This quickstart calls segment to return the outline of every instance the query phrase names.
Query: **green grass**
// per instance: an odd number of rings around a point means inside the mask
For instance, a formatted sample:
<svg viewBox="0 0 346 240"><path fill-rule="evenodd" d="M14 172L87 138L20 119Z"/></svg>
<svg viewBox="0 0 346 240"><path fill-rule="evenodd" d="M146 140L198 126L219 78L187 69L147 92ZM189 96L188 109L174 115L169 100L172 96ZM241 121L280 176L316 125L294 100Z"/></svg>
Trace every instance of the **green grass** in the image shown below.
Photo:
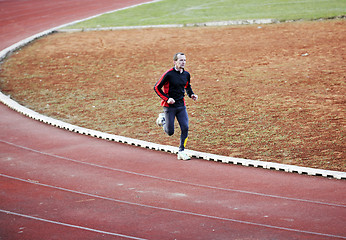
<svg viewBox="0 0 346 240"><path fill-rule="evenodd" d="M67 27L70 28L90 28L105 27L128 26L171 24L184 24L217 21L256 19L264 19L268 18L282 21L289 20L296 20L300 19L309 20L346 15L346 0L297 0L293 1L289 0L187 0L164 0L162 1L141 5L136 7L110 13Z"/></svg>

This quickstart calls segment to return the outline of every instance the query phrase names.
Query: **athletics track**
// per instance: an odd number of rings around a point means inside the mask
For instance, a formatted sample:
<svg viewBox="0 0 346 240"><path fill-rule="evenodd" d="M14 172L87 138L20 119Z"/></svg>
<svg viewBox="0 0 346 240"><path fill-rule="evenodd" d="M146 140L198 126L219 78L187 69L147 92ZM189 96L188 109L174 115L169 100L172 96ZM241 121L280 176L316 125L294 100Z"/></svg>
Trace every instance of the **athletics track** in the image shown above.
<svg viewBox="0 0 346 240"><path fill-rule="evenodd" d="M0 239L196 239L346 239L346 188L345 181L234 165L229 165L197 159L189 161L178 161L175 155L98 139L66 131L28 118L0 104ZM29 36L53 27L103 12L125 7L129 4L137 4L141 1L113 1L109 0L93 1L24 1L0 1L1 16L0 18L1 50Z"/></svg>

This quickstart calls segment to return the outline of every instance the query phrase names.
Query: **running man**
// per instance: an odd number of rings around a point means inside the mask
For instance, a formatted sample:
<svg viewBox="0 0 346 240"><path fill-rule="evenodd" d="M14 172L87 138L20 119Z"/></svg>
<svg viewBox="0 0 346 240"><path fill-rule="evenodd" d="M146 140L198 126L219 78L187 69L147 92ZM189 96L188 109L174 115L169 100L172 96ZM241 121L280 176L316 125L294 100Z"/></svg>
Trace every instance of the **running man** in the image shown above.
<svg viewBox="0 0 346 240"><path fill-rule="evenodd" d="M186 62L186 55L180 52L175 54L173 59L174 67L165 72L154 86L154 89L158 96L162 99L161 104L163 107L164 113L160 113L156 123L158 126L163 127L164 131L171 137L174 133L174 124L175 118L177 118L181 131L179 151L177 157L178 159L185 160L189 160L190 158L184 151L187 142L188 136L189 121L184 98L186 90L188 96L196 101L199 97L193 93L190 83L190 74L184 70Z"/></svg>

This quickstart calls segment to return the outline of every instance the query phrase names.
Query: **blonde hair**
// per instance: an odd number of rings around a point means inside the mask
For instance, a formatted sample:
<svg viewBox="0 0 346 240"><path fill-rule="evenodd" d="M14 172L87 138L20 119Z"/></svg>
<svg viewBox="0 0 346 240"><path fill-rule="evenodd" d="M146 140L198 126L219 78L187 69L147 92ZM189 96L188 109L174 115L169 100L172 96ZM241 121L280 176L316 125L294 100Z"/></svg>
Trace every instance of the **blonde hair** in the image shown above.
<svg viewBox="0 0 346 240"><path fill-rule="evenodd" d="M173 58L174 61L177 61L178 59L178 55L186 55L184 53L180 52L179 52L175 54Z"/></svg>

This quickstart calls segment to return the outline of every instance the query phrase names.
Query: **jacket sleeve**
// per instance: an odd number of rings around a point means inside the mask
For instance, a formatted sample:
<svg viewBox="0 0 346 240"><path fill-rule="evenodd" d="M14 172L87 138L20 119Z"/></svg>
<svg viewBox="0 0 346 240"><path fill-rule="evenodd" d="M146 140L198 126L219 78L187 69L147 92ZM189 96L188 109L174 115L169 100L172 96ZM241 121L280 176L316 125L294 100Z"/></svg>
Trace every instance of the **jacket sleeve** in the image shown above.
<svg viewBox="0 0 346 240"><path fill-rule="evenodd" d="M166 83L167 84L168 84L168 80L167 73L170 71L166 71L157 82L154 87L154 90L159 97L166 102L168 101L169 97L162 89Z"/></svg>
<svg viewBox="0 0 346 240"><path fill-rule="evenodd" d="M191 86L190 81L190 74L188 74L188 79L185 87L188 97L191 97L194 93Z"/></svg>

